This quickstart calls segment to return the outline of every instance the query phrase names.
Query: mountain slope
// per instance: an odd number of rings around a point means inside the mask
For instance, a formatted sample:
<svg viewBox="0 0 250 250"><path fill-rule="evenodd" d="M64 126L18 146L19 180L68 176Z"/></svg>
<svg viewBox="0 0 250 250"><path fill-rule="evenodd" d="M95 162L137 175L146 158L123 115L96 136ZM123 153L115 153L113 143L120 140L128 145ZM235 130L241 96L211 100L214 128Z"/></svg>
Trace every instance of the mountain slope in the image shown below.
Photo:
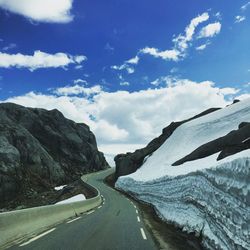
<svg viewBox="0 0 250 250"><path fill-rule="evenodd" d="M98 151L94 134L90 131L88 126L84 124L79 124L67 119L57 110L48 111L43 109L26 108L12 103L2 103L0 106L0 203L10 200L21 194L28 197L36 195L36 193L49 189L56 185L74 180L84 173L107 168L108 165L102 153Z"/></svg>
<svg viewBox="0 0 250 250"><path fill-rule="evenodd" d="M189 232L194 232L202 237L203 245L211 249L249 249L249 227L250 215L249 204L250 154L249 145L250 131L249 127L250 115L250 100L246 100L185 123L178 127L172 134L152 155L145 159L143 165L135 173L120 177L116 183L117 187L154 206L160 217L177 225Z"/></svg>
<svg viewBox="0 0 250 250"><path fill-rule="evenodd" d="M141 149L136 150L134 153L120 154L115 157L116 169L116 179L120 176L127 175L132 173L136 171L143 163L144 159L150 155L160 147L172 134L178 127L187 122L203 116L207 114L211 113L219 109L220 108L211 108L189 119L178 122L173 122L168 126L162 130L162 134L158 137L154 139L145 147Z"/></svg>

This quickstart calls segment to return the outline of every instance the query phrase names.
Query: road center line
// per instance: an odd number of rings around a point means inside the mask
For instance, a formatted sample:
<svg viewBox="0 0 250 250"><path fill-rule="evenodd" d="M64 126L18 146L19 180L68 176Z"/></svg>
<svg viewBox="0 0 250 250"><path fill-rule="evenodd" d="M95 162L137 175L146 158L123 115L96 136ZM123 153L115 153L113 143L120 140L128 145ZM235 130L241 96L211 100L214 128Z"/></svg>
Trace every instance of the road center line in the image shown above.
<svg viewBox="0 0 250 250"><path fill-rule="evenodd" d="M136 212L138 215L138 210L136 208Z"/></svg>
<svg viewBox="0 0 250 250"><path fill-rule="evenodd" d="M76 218L71 220L65 223L67 223L68 224L77 220L81 218L82 217L78 217Z"/></svg>
<svg viewBox="0 0 250 250"><path fill-rule="evenodd" d="M144 228L140 228L141 233L144 240L147 240L146 234L145 233L143 229Z"/></svg>
<svg viewBox="0 0 250 250"><path fill-rule="evenodd" d="M140 218L141 217L137 216L137 221L140 222Z"/></svg>
<svg viewBox="0 0 250 250"><path fill-rule="evenodd" d="M31 239L26 242L19 245L19 246L23 246L27 245L36 240L48 234L56 229L57 228L53 228L49 230Z"/></svg>

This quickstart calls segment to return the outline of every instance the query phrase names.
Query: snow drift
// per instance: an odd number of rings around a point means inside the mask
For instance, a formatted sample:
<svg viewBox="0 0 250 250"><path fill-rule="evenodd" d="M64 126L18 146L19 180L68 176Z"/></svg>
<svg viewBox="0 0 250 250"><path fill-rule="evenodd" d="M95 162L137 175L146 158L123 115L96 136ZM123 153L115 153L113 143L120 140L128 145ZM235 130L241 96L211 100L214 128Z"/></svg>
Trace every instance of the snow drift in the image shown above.
<svg viewBox="0 0 250 250"><path fill-rule="evenodd" d="M145 160L143 165L134 173L127 176L120 177L116 183L116 187L130 193L137 198L153 205L161 218L169 222L174 223L189 232L194 232L202 237L202 242L205 247L211 249L250 249L250 184L250 150L245 150L219 161L216 160L220 152L201 159L190 161L177 166L172 166L173 163L184 157L202 145L225 135L238 128L239 124L250 121L250 100L248 99L209 114L186 123L177 128L161 147Z"/></svg>

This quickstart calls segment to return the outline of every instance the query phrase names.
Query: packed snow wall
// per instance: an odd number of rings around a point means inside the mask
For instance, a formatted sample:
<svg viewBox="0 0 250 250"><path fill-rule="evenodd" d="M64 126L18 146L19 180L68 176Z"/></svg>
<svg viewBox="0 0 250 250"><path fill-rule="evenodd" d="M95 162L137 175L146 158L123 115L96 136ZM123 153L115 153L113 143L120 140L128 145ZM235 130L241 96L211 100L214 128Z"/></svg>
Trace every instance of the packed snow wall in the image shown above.
<svg viewBox="0 0 250 250"><path fill-rule="evenodd" d="M135 173L125 176L120 177L116 183L116 187L129 193L140 200L144 201L154 206L157 213L164 220L175 224L188 232L195 232L197 236L201 236L203 245L209 249L250 249L250 154L250 149L247 149L218 161L219 152L206 157L186 162L177 166L173 166L172 164L197 149L198 147L238 129L241 122L250 122L250 100L248 99L189 122L186 123L177 128L161 147L145 160L142 166Z"/></svg>

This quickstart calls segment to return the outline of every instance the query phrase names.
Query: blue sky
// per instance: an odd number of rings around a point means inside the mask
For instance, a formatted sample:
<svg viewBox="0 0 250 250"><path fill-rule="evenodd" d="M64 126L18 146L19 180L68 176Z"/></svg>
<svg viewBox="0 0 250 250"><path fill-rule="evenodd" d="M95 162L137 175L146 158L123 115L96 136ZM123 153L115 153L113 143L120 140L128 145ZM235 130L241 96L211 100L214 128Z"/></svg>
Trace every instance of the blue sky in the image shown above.
<svg viewBox="0 0 250 250"><path fill-rule="evenodd" d="M187 84L184 80L199 84L206 81L212 82L211 89L223 89L223 99L226 103L231 98L249 94L250 70L250 2L246 1L220 0L201 1L167 0L151 1L111 0L107 1L99 0L55 0L56 5L51 4L49 0L38 0L32 4L25 0L16 1L12 0L0 0L0 96L2 101L9 100L28 106L40 106L26 100L31 92L38 98L43 97L61 97L68 98L74 94L82 100L94 102L111 93L117 93L121 90L134 94L153 89L157 90ZM97 120L104 120L99 110L94 114L90 113L98 108L93 108L87 112L91 120L81 118L85 122L90 123ZM69 93L69 89L60 92L59 88L76 86L84 88L82 92ZM98 86L101 90L86 95L86 89L90 89L94 86ZM116 122L112 124L110 119L108 123L131 133L129 129L125 129L121 123ZM217 103L212 102L205 105L200 104L201 109ZM153 137L155 133L159 133L160 128L155 132L150 134L149 138ZM44 100L42 107L47 107ZM37 57L33 54L39 50ZM171 115L166 122L172 119ZM132 143L129 139L125 142ZM59 109L64 109L54 105ZM164 125L160 123L159 127Z"/></svg>

